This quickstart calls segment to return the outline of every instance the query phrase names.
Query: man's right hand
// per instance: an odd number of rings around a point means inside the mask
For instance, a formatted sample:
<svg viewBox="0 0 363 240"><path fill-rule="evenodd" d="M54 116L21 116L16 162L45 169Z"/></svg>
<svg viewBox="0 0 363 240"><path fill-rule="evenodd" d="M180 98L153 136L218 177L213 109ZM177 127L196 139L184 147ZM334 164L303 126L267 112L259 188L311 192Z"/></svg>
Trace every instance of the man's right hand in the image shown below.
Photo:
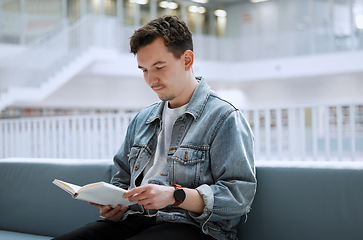
<svg viewBox="0 0 363 240"><path fill-rule="evenodd" d="M115 222L120 221L123 215L126 211L128 207L122 208L121 205L118 205L114 208L113 208L109 205L102 205L90 202L87 202L91 205L97 206L100 209L99 214L103 216L106 220L115 221Z"/></svg>

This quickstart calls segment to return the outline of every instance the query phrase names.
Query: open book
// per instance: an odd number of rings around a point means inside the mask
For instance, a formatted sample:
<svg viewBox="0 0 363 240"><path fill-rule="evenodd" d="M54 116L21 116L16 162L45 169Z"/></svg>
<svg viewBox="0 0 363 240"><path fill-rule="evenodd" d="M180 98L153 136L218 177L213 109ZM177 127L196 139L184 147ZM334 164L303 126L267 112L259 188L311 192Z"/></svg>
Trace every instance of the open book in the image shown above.
<svg viewBox="0 0 363 240"><path fill-rule="evenodd" d="M56 179L53 182L53 183L73 196L73 198L103 205L111 205L111 207L115 207L119 204L123 207L135 204L138 202L130 202L129 200L122 197L126 190L123 189L108 183L103 182L99 182L90 184L83 186L83 187Z"/></svg>

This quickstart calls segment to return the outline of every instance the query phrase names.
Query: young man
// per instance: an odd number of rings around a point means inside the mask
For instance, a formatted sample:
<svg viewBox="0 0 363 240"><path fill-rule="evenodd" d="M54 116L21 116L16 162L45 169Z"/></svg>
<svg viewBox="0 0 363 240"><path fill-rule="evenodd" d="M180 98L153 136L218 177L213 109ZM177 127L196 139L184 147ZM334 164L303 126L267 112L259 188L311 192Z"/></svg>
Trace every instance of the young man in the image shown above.
<svg viewBox="0 0 363 240"><path fill-rule="evenodd" d="M172 16L166 16L155 20L137 30L131 38L131 52L137 56L138 67L142 70L146 82L162 101L140 111L130 124L123 144L114 158L114 162L118 169L117 174L112 178L112 183L129 191L122 196L139 203L125 208L119 205L115 208L90 203L99 207L104 220L98 221L56 239L186 239L237 239L236 227L242 216L248 213L255 194L256 184L253 149L253 135L249 126L241 112L228 102L218 97L202 78L195 78L192 69L194 60L192 36L185 23Z"/></svg>

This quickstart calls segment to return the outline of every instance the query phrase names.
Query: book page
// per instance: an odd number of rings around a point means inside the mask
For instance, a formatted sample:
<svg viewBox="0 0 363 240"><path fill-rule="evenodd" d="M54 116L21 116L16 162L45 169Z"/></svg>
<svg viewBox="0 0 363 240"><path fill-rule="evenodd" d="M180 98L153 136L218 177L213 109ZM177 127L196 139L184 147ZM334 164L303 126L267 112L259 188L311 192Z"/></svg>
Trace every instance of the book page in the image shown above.
<svg viewBox="0 0 363 240"><path fill-rule="evenodd" d="M73 195L78 192L81 187L77 185L66 182L56 179L52 182L56 185L69 193Z"/></svg>
<svg viewBox="0 0 363 240"><path fill-rule="evenodd" d="M101 182L99 183L87 185L80 189L77 196L74 197L77 199L87 201L103 205L111 205L112 208L119 204L123 207L125 207L133 204L137 204L137 202L130 202L129 200L122 197L126 190L120 188L108 183Z"/></svg>

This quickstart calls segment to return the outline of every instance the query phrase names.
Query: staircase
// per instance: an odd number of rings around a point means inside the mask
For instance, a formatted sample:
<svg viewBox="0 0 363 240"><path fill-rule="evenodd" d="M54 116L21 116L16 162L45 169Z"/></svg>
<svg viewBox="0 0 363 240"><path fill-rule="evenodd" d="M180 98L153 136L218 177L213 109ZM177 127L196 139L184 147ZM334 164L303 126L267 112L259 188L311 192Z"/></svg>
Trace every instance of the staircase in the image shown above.
<svg viewBox="0 0 363 240"><path fill-rule="evenodd" d="M118 41L120 38L120 29L117 29L117 19L110 17L86 15L70 26L66 26L56 32L51 36L45 38L30 46L24 51L17 55L0 61L0 111L10 105L19 101L41 101L82 71L94 61L105 59L114 59L118 54L122 41Z"/></svg>

